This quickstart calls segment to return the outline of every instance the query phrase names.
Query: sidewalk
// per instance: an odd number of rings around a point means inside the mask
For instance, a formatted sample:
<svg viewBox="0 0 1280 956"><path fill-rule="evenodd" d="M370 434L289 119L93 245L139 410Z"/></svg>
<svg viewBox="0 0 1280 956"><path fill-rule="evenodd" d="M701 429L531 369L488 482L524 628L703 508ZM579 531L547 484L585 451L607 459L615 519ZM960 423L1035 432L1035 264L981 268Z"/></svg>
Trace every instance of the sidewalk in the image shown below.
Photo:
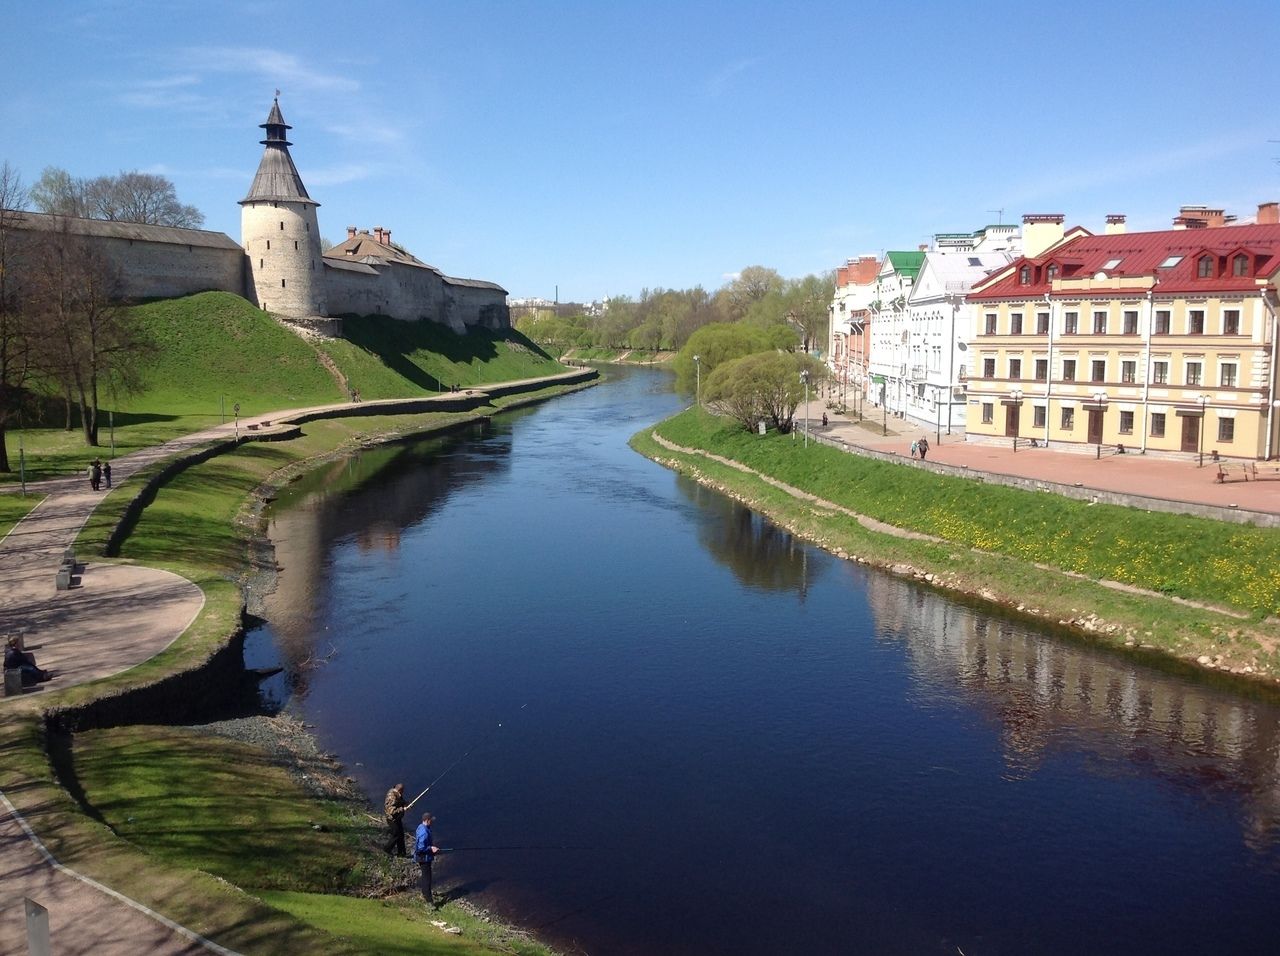
<svg viewBox="0 0 1280 956"><path fill-rule="evenodd" d="M987 473L1079 486L1092 490L1136 495L1225 508L1232 505L1241 510L1280 514L1280 480L1217 483L1217 467L1207 459L1201 468L1194 458L1180 459L1158 458L1131 452L1124 455L1112 455L1113 446L1103 446L1103 457L1097 460L1092 446L1071 451L1030 447L1022 442L1015 453L1011 438L998 444L966 442L962 434L937 436L936 429L889 417L890 437L881 437L879 416L865 419L870 428L858 425L856 417L837 416L825 408L825 402L814 400L808 404L810 435L842 440L849 445L897 455L910 462L910 443L924 436L930 443L927 461L967 468L976 476ZM825 427L820 422L825 410L831 424ZM804 418L803 405L796 416Z"/></svg>

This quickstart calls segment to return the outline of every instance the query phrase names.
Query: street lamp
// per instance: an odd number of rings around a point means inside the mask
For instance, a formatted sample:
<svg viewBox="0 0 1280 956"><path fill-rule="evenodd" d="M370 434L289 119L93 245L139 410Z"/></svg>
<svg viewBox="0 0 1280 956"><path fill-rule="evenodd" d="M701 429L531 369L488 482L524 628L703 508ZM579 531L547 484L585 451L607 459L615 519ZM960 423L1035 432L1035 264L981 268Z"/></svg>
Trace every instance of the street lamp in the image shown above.
<svg viewBox="0 0 1280 956"><path fill-rule="evenodd" d="M1101 390L1093 393L1094 400L1101 414L1105 415L1105 403L1109 397L1106 391ZM1101 448L1103 433L1102 423L1100 422L1097 435L1096 460L1100 460Z"/></svg>
<svg viewBox="0 0 1280 956"><path fill-rule="evenodd" d="M941 402L942 386L934 384L935 394L935 406L936 444L940 446L941 442Z"/></svg>
<svg viewBox="0 0 1280 956"><path fill-rule="evenodd" d="M25 478L25 455L23 439L23 435L24 427L21 407L18 411L19 423L19 445L20 467L20 480L22 497L26 498L27 492Z"/></svg>
<svg viewBox="0 0 1280 956"><path fill-rule="evenodd" d="M1023 392L1021 389L1015 388L1010 390L1010 398L1012 403L1010 407L1014 409L1014 418L1015 432L1013 444L1013 449L1016 454L1018 443L1018 437L1020 433L1020 415Z"/></svg>
<svg viewBox="0 0 1280 956"><path fill-rule="evenodd" d="M695 363L696 377L696 402L699 407L701 406L700 399L700 355L696 354L692 357Z"/></svg>
<svg viewBox="0 0 1280 956"><path fill-rule="evenodd" d="M1206 406L1211 396L1203 394L1196 397L1201 409L1198 461L1198 467L1203 467L1204 448L1203 450L1206 412Z"/></svg>
<svg viewBox="0 0 1280 956"><path fill-rule="evenodd" d="M810 376L808 368L800 372L800 377L805 386L805 392L804 446L807 448L807 444L809 435L809 380Z"/></svg>

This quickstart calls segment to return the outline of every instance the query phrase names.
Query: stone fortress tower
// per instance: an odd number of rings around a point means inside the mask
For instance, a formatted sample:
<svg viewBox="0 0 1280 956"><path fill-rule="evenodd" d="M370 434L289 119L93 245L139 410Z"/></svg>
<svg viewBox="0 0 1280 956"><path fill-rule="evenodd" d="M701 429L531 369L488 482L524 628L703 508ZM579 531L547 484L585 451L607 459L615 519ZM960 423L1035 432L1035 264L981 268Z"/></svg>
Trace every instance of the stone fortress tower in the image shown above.
<svg viewBox="0 0 1280 956"><path fill-rule="evenodd" d="M318 203L309 196L289 152L286 130L292 128L285 123L276 99L262 128L266 130L263 156L247 196L239 202L242 208L242 243L248 259L247 297L263 310L299 317L323 317L328 314L325 276L317 216Z"/></svg>

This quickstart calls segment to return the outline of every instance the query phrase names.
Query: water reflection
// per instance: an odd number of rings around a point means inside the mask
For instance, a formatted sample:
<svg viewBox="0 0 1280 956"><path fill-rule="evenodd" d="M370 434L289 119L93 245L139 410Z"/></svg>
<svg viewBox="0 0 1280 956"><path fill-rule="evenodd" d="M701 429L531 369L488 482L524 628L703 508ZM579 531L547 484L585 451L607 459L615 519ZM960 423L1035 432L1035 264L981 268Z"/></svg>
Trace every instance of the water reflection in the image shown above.
<svg viewBox="0 0 1280 956"><path fill-rule="evenodd" d="M1280 731L1274 706L1230 695L1192 680L1146 668L1117 654L1036 633L1015 622L953 603L940 595L879 575L866 578L868 601L883 637L903 643L917 676L930 691L959 694L998 729L1008 778L1032 776L1049 753L1071 751L1085 754L1092 773L1149 775L1206 799L1234 798L1240 801L1244 842L1257 850L1273 846L1280 837Z"/></svg>
<svg viewBox="0 0 1280 956"><path fill-rule="evenodd" d="M713 520L701 521L698 526L699 541L713 558L731 571L740 583L747 587L778 591L795 591L803 598L820 573L821 564L810 568L809 547L792 536L790 532L728 497L687 478L681 477L676 481L680 492L697 507L715 516Z"/></svg>
<svg viewBox="0 0 1280 956"><path fill-rule="evenodd" d="M267 534L274 546L277 571L274 589L262 598L263 615L269 622L288 693L305 697L313 668L335 656L339 640L323 623L335 591L331 558L335 546L348 540L363 555L380 554L393 565L398 558L405 529L416 527L438 511L455 491L509 469L510 441L473 441L493 431L487 426L478 426L463 433L367 449L313 471L283 491L268 515ZM457 454L462 443L469 443L465 454Z"/></svg>

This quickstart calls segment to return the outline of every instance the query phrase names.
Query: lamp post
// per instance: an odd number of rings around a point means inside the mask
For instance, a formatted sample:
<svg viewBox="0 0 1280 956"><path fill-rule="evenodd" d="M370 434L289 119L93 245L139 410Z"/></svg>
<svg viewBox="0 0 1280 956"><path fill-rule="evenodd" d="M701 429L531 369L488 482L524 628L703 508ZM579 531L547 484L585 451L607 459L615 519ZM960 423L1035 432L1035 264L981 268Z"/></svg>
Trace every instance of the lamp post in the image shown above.
<svg viewBox="0 0 1280 956"><path fill-rule="evenodd" d="M940 402L942 391L942 386L934 384L935 394L935 413L936 435L936 444L941 445L941 407Z"/></svg>
<svg viewBox="0 0 1280 956"><path fill-rule="evenodd" d="M805 408L804 431L804 446L806 449L809 435L809 411L808 407L809 399L809 370L805 369L800 372L800 378L804 384L805 392Z"/></svg>
<svg viewBox="0 0 1280 956"><path fill-rule="evenodd" d="M233 405L233 409L235 418L235 439L238 445L238 420L240 408L240 404L238 402Z"/></svg>
<svg viewBox="0 0 1280 956"><path fill-rule="evenodd" d="M25 480L25 455L23 437L23 432L24 428L21 409L19 407L19 447L20 469L20 480L22 496L25 498L27 494Z"/></svg>
<svg viewBox="0 0 1280 956"><path fill-rule="evenodd" d="M1018 439L1020 432L1020 416L1023 393L1021 389L1016 388L1010 390L1010 397L1012 402L1011 407L1015 409L1014 416L1015 433L1013 443L1013 448L1015 454L1018 446Z"/></svg>
<svg viewBox="0 0 1280 956"><path fill-rule="evenodd" d="M1107 392L1101 390L1093 393L1094 400L1102 414L1105 415L1104 404L1108 397ZM1103 429L1100 424L1098 431L1098 438L1096 450L1096 460L1100 460Z"/></svg>
<svg viewBox="0 0 1280 956"><path fill-rule="evenodd" d="M1203 450L1206 412L1206 407L1209 400L1210 396L1202 394L1196 397L1201 409L1198 461L1198 467L1203 467L1204 449Z"/></svg>
<svg viewBox="0 0 1280 956"><path fill-rule="evenodd" d="M700 396L700 355L696 354L692 357L695 363L696 379L696 402L699 408L701 407Z"/></svg>

